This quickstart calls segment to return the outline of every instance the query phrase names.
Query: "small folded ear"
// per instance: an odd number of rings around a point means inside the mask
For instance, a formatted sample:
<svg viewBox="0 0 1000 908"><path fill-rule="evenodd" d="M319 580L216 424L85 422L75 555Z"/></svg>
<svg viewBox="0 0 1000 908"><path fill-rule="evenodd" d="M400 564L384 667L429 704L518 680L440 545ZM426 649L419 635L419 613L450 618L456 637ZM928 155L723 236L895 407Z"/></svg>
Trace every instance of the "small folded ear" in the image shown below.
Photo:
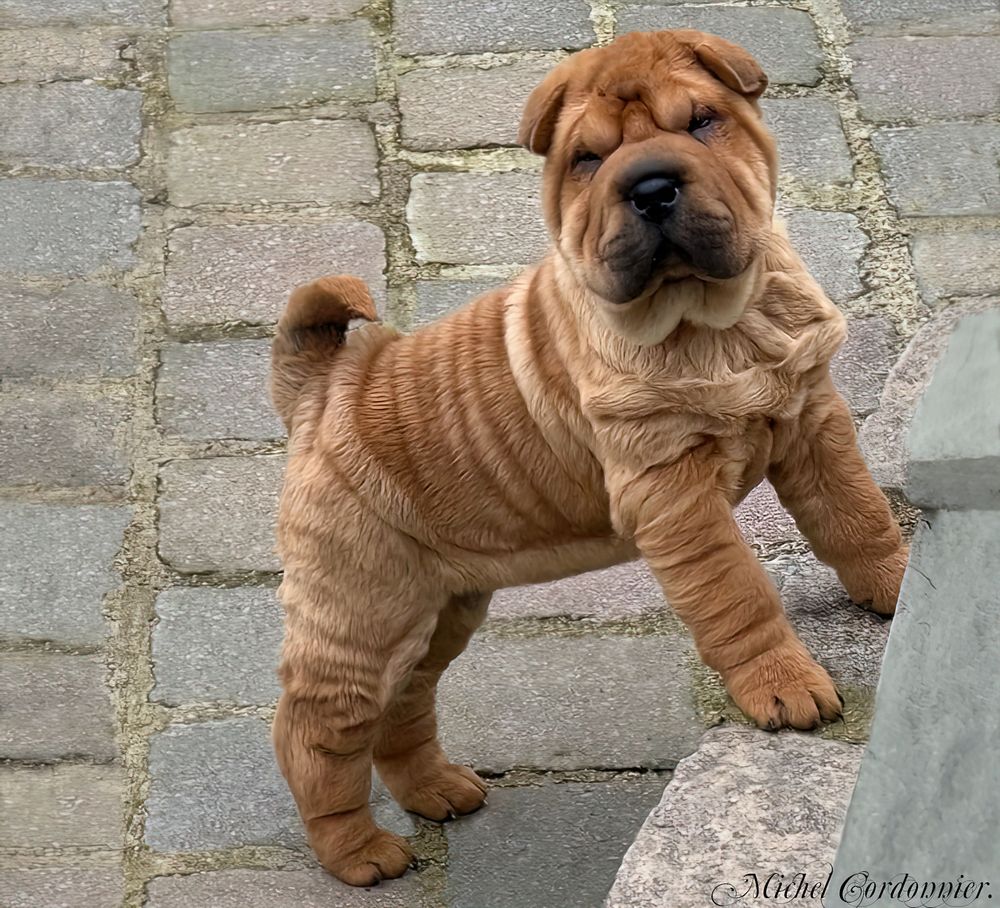
<svg viewBox="0 0 1000 908"><path fill-rule="evenodd" d="M556 66L532 92L527 100L520 124L518 135L518 142L533 153L544 155L548 153L562 106L567 84L567 76L562 66Z"/></svg>
<svg viewBox="0 0 1000 908"><path fill-rule="evenodd" d="M768 82L767 76L755 58L741 46L717 36L705 33L691 32L692 38L688 38L685 43L689 43L699 62L718 79L730 89L739 93L751 101L756 100L766 89Z"/></svg>

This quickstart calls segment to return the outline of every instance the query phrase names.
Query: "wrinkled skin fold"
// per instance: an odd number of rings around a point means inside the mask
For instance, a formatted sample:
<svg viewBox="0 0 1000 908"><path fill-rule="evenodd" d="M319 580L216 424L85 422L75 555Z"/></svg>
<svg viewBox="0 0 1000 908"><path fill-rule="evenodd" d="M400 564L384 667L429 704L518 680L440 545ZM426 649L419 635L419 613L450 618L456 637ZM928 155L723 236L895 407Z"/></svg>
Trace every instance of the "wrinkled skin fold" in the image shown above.
<svg viewBox="0 0 1000 908"><path fill-rule="evenodd" d="M345 276L323 278L293 292L275 339L272 396L290 432L290 457L278 518L286 629L280 672L283 690L274 725L275 750L320 862L348 884L365 885L403 874L413 857L406 841L376 826L367 805L373 764L401 806L437 821L472 812L485 803L486 785L471 769L450 763L437 740L434 701L438 679L481 623L492 591L505 586L549 580L639 557L646 559L707 665L719 672L737 706L763 728L810 728L841 713L836 686L793 632L773 585L738 530L731 509L766 476L820 558L834 567L851 597L888 616L894 608L908 553L889 507L861 460L848 407L829 379L829 362L845 335L844 319L808 274L773 215L777 159L756 103L767 79L747 52L714 36L681 31L630 35L567 59L544 80L527 103L520 140L545 158L543 202L553 244L544 260L512 282L408 337L375 322L375 306L362 282Z"/></svg>

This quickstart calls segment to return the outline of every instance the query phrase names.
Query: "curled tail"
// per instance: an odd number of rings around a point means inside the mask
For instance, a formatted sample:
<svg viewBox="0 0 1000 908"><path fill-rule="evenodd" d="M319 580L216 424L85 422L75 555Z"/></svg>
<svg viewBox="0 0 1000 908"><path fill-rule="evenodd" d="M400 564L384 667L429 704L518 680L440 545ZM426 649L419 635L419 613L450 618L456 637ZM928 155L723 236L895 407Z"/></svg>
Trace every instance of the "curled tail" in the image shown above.
<svg viewBox="0 0 1000 908"><path fill-rule="evenodd" d="M272 346L271 395L275 408L289 430L304 386L313 378L325 374L336 351L343 344L350 320L356 319L377 320L375 304L365 283L354 276L341 275L324 277L296 288L292 293L277 327L277 333Z"/></svg>

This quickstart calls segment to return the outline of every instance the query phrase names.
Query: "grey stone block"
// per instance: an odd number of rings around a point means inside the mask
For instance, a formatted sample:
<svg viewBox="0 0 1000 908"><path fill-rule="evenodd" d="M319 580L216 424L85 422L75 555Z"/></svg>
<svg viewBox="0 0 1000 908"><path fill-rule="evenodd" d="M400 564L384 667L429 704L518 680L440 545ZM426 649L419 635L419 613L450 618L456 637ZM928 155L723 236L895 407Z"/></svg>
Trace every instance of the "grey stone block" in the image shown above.
<svg viewBox="0 0 1000 908"><path fill-rule="evenodd" d="M145 838L148 845L157 851L195 851L251 845L283 845L300 848L304 843L304 833L290 793L276 763L267 723L250 716L194 725L173 725L151 738L149 770L151 779L148 799Z"/></svg>
<svg viewBox="0 0 1000 908"><path fill-rule="evenodd" d="M306 21L319 21L342 18L356 12L366 5L365 0L171 0L170 10L172 23L176 26L191 27L255 25L270 25Z"/></svg>
<svg viewBox="0 0 1000 908"><path fill-rule="evenodd" d="M944 354L935 368L931 382L918 403L908 437L909 473L906 489L909 500L921 508L954 508L987 509L1000 508L1000 398L993 390L1000 388L1000 308L966 317L959 322L948 341ZM979 389L985 393L969 393L973 389Z"/></svg>
<svg viewBox="0 0 1000 908"><path fill-rule="evenodd" d="M418 876L411 872L401 879L380 883L376 889L364 889L347 886L321 869L284 871L250 870L231 870L154 878L148 886L148 908L195 908L200 905L215 908L244 908L249 905L259 908L424 908L432 903L425 900Z"/></svg>
<svg viewBox="0 0 1000 908"><path fill-rule="evenodd" d="M1000 150L1000 123L948 123L904 129L877 130L872 139L881 157L891 200L902 216L993 215L1000 213L1000 172L995 163Z"/></svg>
<svg viewBox="0 0 1000 908"><path fill-rule="evenodd" d="M878 122L896 122L912 119L943 118L952 119L993 115L1000 111L1000 77L997 73L996 61L1000 56L1000 36L985 37L862 38L849 48L854 64L852 76L862 116Z"/></svg>
<svg viewBox="0 0 1000 908"><path fill-rule="evenodd" d="M680 9L673 6L626 6L618 10L617 29L619 34L630 31L687 28L710 32L740 44L756 57L772 82L814 85L819 81L823 54L818 42L814 25L808 14L799 10L766 7L754 8L718 6L700 6Z"/></svg>
<svg viewBox="0 0 1000 908"><path fill-rule="evenodd" d="M425 262L497 264L534 262L544 251L550 241L541 215L539 175L527 173L422 173L413 177L407 215L418 261Z"/></svg>
<svg viewBox="0 0 1000 908"><path fill-rule="evenodd" d="M212 571L276 571L281 566L275 551L275 527L278 497L285 463L283 455L222 457L170 462L160 472L160 557L175 569L188 573Z"/></svg>
<svg viewBox="0 0 1000 908"><path fill-rule="evenodd" d="M199 126L177 131L171 137L165 173L171 202L181 207L208 204L310 203L314 205L374 201L379 195L374 137L368 125L357 121L341 120Z"/></svg>
<svg viewBox="0 0 1000 908"><path fill-rule="evenodd" d="M396 0L394 7L394 24L399 52L406 54L498 52L537 49L578 48L590 45L594 39L589 5L581 0L556 0L541 6L518 3L511 0L461 0L444 5L434 0Z"/></svg>
<svg viewBox="0 0 1000 908"><path fill-rule="evenodd" d="M767 553L777 550L802 547L804 541L792 518L782 506L772 486L765 480L752 490L735 510L735 516L746 541L760 552Z"/></svg>
<svg viewBox="0 0 1000 908"><path fill-rule="evenodd" d="M996 566L1000 561L1000 511L942 511L924 516L913 545L876 700L875 721L846 820L830 891L834 896L845 876L866 869L873 880L898 879L902 871L919 880L993 880L1000 861L1000 841L994 833L1000 824L1000 764L995 757L1000 744L1000 726L987 715L1000 697L1000 677L995 670L995 654L1000 641L996 619ZM833 896L827 904L845 904Z"/></svg>
<svg viewBox="0 0 1000 908"><path fill-rule="evenodd" d="M62 379L109 377L121 377L133 374L135 369L138 326L138 303L130 294L108 287L90 284L73 284L54 292L8 284L0 286L0 379L27 379L39 377Z"/></svg>
<svg viewBox="0 0 1000 908"><path fill-rule="evenodd" d="M825 99L795 98L791 99L768 99L761 102L765 120L777 139L779 154L779 173L814 186L850 184L853 173L853 162L846 140L838 111L833 103Z"/></svg>
<svg viewBox="0 0 1000 908"><path fill-rule="evenodd" d="M263 339L206 343L170 344L163 346L157 386L157 419L168 433L191 439L237 438L244 439L268 439L284 437L285 431L270 402L269 387L271 340Z"/></svg>
<svg viewBox="0 0 1000 908"><path fill-rule="evenodd" d="M166 0L0 0L0 27L12 27L50 25L86 26L91 25L156 25L164 23Z"/></svg>
<svg viewBox="0 0 1000 908"><path fill-rule="evenodd" d="M910 241L914 266L923 298L928 305L934 305L943 299L954 297L1000 295L1000 230L985 228L957 230L942 234L918 234Z"/></svg>
<svg viewBox="0 0 1000 908"><path fill-rule="evenodd" d="M867 237L858 225L857 218L848 213L799 209L783 212L790 239L814 277L834 302L843 303L861 294L864 289L859 273L860 260L868 244Z"/></svg>
<svg viewBox="0 0 1000 908"><path fill-rule="evenodd" d="M20 653L6 653L0 665L0 759L47 761L70 757L88 757L102 761L113 760L117 755L113 709L109 693L104 683L107 670L102 659L95 657L30 652Z"/></svg>
<svg viewBox="0 0 1000 908"><path fill-rule="evenodd" d="M423 150L517 144L517 132L523 108L529 94L553 66L551 62L517 61L486 69L472 66L418 69L404 74L399 80L399 103L402 116L402 133L404 144L411 148Z"/></svg>
<svg viewBox="0 0 1000 908"><path fill-rule="evenodd" d="M835 385L847 400L854 414L866 416L878 408L881 393L893 362L892 350L895 343L895 331L887 319L882 316L849 319L847 340L832 360L830 369Z"/></svg>
<svg viewBox="0 0 1000 908"><path fill-rule="evenodd" d="M1000 27L1000 10L994 0L842 0L843 11L853 27L875 34L898 35L937 35L958 34L967 35L990 31Z"/></svg>
<svg viewBox="0 0 1000 908"><path fill-rule="evenodd" d="M128 269L134 262L133 245L138 236L140 226L139 193L129 184L121 182L100 183L75 180L59 180L8 179L0 182L0 209L6 213L0 224L0 275L40 276L55 275L79 276L88 274L104 266Z"/></svg>
<svg viewBox="0 0 1000 908"><path fill-rule="evenodd" d="M738 904L738 894L753 890L748 874L755 874L761 886L773 872L790 881L794 873L805 873L808 884L823 882L828 874L863 748L788 731L774 734L747 728L726 726L707 731L696 753L679 764L659 804L649 816L626 855L606 904L606 908L700 908L714 904Z"/></svg>
<svg viewBox="0 0 1000 908"><path fill-rule="evenodd" d="M957 321L964 315L1000 305L1000 299L992 300L964 300L942 311L918 330L891 371L884 387L879 410L866 420L859 433L860 444L870 470L880 486L899 490L905 486L907 454L905 444L905 436L918 400L930 379L934 366L938 360Z"/></svg>
<svg viewBox="0 0 1000 908"><path fill-rule="evenodd" d="M644 563L636 561L550 583L506 589L495 593L489 608L491 619L561 617L613 620L666 611L667 607L660 586Z"/></svg>
<svg viewBox="0 0 1000 908"><path fill-rule="evenodd" d="M104 640L106 630L101 611L102 597L119 586L120 580L112 565L122 544L123 533L132 516L126 508L26 503L6 500L0 503L0 638L51 640L65 643L96 644Z"/></svg>
<svg viewBox="0 0 1000 908"><path fill-rule="evenodd" d="M64 82L43 84L24 83L0 88L0 106L5 112L0 124L0 160L13 165L63 166L77 168L124 168L139 159L140 115L143 94L137 91L115 90L81 82Z"/></svg>
<svg viewBox="0 0 1000 908"><path fill-rule="evenodd" d="M385 240L379 227L355 219L311 225L259 225L181 228L171 232L162 304L168 322L173 325L211 324L234 321L264 324L276 323L291 290L297 285L330 273L353 273L367 280L377 301L384 299Z"/></svg>
<svg viewBox="0 0 1000 908"><path fill-rule="evenodd" d="M439 687L441 739L452 761L472 764L487 772L502 772L518 766L548 769L669 767L693 749L702 728L695 711L690 668L695 657L689 640L683 636L629 637L625 636L513 638L482 634L446 672Z"/></svg>
<svg viewBox="0 0 1000 908"><path fill-rule="evenodd" d="M91 78L96 79L116 79L125 76L129 69L129 61L120 56L120 51L131 44L132 38L104 30L41 28L0 30L0 83L21 81L37 82Z"/></svg>
<svg viewBox="0 0 1000 908"><path fill-rule="evenodd" d="M145 842L159 851L196 851L252 845L280 845L305 850L305 835L291 795L277 765L267 723L249 716L194 725L170 727L153 737L150 752L150 788ZM414 833L413 822L390 798L379 784L373 793L372 811L377 822L402 836Z"/></svg>
<svg viewBox="0 0 1000 908"><path fill-rule="evenodd" d="M536 908L559 908L600 905L612 882L621 859L649 810L656 804L666 779L656 774L594 783L571 782L518 788L491 788L488 808L446 827L448 840L448 872L447 895L451 908L510 908L515 905Z"/></svg>
<svg viewBox="0 0 1000 908"><path fill-rule="evenodd" d="M180 33L170 40L167 57L169 89L179 110L193 112L238 111L313 105L332 100L375 100L374 50L368 22L362 19L331 26L291 26L279 30L237 29Z"/></svg>
<svg viewBox="0 0 1000 908"><path fill-rule="evenodd" d="M124 879L120 863L98 863L88 861L86 866L49 866L26 869L0 870L0 891L4 892L5 908L109 908L120 908L124 895Z"/></svg>
<svg viewBox="0 0 1000 908"><path fill-rule="evenodd" d="M193 702L222 701L243 704L265 704L275 702L280 691L276 671L283 628L282 612L275 589L245 588L176 588L162 591L155 602L158 620L153 633L153 671L156 683L150 696L152 700L174 705Z"/></svg>
<svg viewBox="0 0 1000 908"><path fill-rule="evenodd" d="M889 634L890 623L850 602L833 569L820 563L811 553L777 560L767 565L779 589L785 610L800 637L817 660L826 668L837 683L856 688L866 688L873 692L878 681L883 654Z"/></svg>
<svg viewBox="0 0 1000 908"><path fill-rule="evenodd" d="M457 309L479 296L506 283L502 277L492 279L476 280L446 280L418 281L415 285L416 307L411 323L414 328L420 327L444 316Z"/></svg>
<svg viewBox="0 0 1000 908"><path fill-rule="evenodd" d="M121 433L131 416L123 400L104 398L94 398L75 391L32 391L23 391L15 397L0 397L0 485L19 487L38 485L56 487L121 486L129 479L130 471L121 442Z"/></svg>
<svg viewBox="0 0 1000 908"><path fill-rule="evenodd" d="M0 827L0 849L77 848L121 849L122 845L122 774L120 769L109 766L61 764L31 767L12 765L0 765L0 814L5 818Z"/></svg>

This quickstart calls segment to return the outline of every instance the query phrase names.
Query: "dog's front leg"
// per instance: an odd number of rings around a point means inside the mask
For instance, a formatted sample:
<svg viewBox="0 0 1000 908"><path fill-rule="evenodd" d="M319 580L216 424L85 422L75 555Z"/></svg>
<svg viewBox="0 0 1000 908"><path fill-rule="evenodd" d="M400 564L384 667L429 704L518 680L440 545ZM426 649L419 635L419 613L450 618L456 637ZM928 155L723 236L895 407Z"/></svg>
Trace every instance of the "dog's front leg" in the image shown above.
<svg viewBox="0 0 1000 908"><path fill-rule="evenodd" d="M615 524L621 534L632 537L660 582L669 603L690 630L704 663L719 672L736 704L761 727L774 729L785 726L812 728L823 719L832 720L841 714L841 699L827 672L813 659L788 622L774 586L741 535L719 477L723 462L700 450L677 463L644 471L611 469L606 472Z"/></svg>
<svg viewBox="0 0 1000 908"><path fill-rule="evenodd" d="M797 422L778 427L775 438L775 460L768 473L779 497L820 559L834 567L850 597L857 602L870 602L874 611L888 615L894 612L909 553L888 502L872 478L857 447L856 436L849 408L828 377L810 396Z"/></svg>

